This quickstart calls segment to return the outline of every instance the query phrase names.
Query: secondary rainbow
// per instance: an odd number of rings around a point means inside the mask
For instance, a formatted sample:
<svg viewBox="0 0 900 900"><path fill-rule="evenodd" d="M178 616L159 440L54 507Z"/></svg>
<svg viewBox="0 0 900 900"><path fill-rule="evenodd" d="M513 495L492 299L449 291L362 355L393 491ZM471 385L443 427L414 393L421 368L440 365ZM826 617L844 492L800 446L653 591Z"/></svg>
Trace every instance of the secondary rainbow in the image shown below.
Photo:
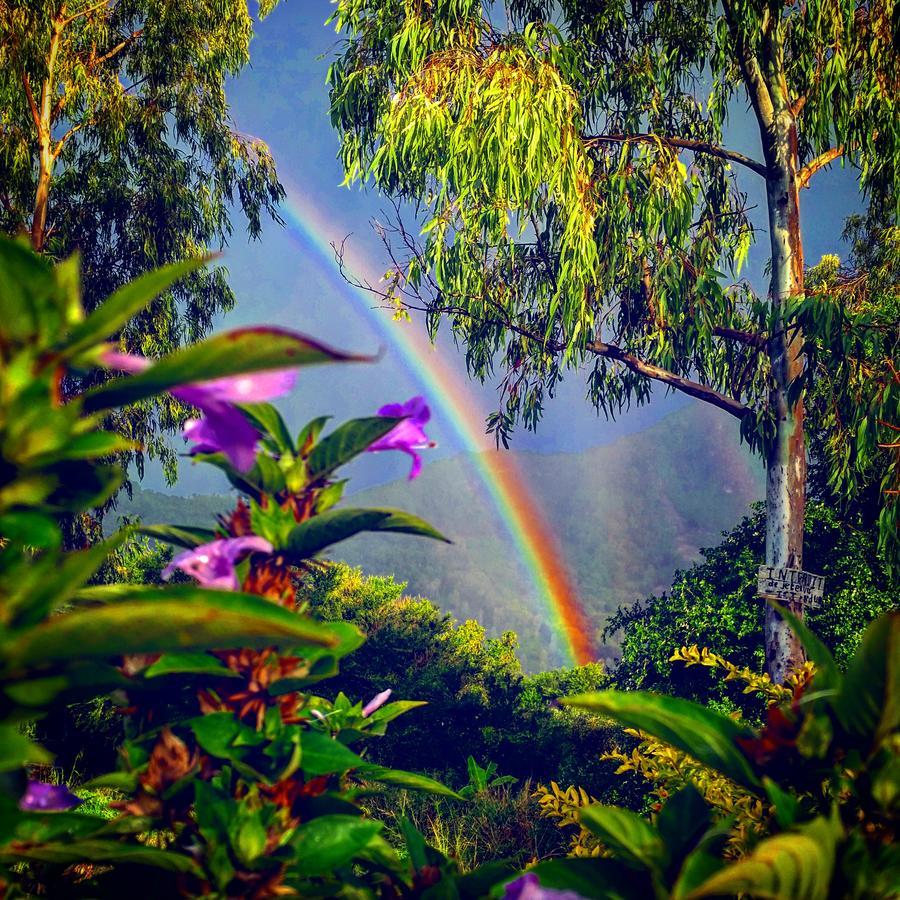
<svg viewBox="0 0 900 900"><path fill-rule="evenodd" d="M477 472L527 569L550 620L549 624L561 638L572 662L580 664L596 659L592 626L582 607L559 546L513 457L496 450L486 439L476 399L463 378L446 363L424 334L408 325L395 323L376 309L360 302L360 307L402 357L413 378L421 384L429 402L452 428L464 446L471 450ZM343 292L349 288L337 273L329 235L335 226L296 188L285 182L286 196L282 211L292 237L320 257L325 264L322 268ZM378 270L376 266L347 254L348 271L363 274Z"/></svg>

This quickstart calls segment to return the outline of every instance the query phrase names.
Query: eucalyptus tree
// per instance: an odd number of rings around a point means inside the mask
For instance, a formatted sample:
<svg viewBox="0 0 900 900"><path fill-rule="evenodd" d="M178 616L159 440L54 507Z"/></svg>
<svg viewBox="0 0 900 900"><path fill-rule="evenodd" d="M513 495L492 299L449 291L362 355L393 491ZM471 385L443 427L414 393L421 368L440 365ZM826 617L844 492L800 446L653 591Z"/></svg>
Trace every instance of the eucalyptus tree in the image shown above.
<svg viewBox="0 0 900 900"><path fill-rule="evenodd" d="M348 182L370 179L395 201L397 217L380 229L392 260L386 287L372 286L403 313L422 308L432 335L445 318L465 348L470 373L482 378L501 368L501 408L487 423L502 441L518 420L533 428L564 370L587 368L590 397L607 416L649 400L654 382L711 404L740 420L742 436L767 459L767 563L801 568L807 455L804 431L804 393L820 366L806 365L811 352L838 353L846 368L855 348L877 359L892 338L834 291L812 298L805 293L801 190L815 187L815 174L836 161L855 167L862 187L896 217L896 171L900 148L900 66L893 30L894 0L803 0L684 0L678 3L639 0L510 0L506 5L477 0L339 0L332 20L345 39L329 73L331 113ZM898 392L881 379L854 378L859 395L845 469L836 468L836 485L850 491L853 470L881 451ZM747 184L755 178L765 192L769 296L758 296L739 271L757 237L747 205ZM768 671L779 680L802 652L779 617L765 612ZM759 153L727 145L727 135L749 130L758 137ZM896 527L896 502L885 517L885 544Z"/></svg>
<svg viewBox="0 0 900 900"><path fill-rule="evenodd" d="M0 231L27 235L34 249L57 259L80 250L85 306L88 311L117 288L151 268L220 248L230 237L234 210L245 215L250 236L258 236L265 215L277 217L277 205L283 194L270 152L260 140L240 133L230 115L225 92L226 81L247 65L254 22L246 0L0 0ZM173 286L124 330L127 348L154 356L204 336L217 313L229 309L235 302L222 267L197 270ZM117 427L171 464L173 457L161 436L183 417L184 410L171 400L148 400L118 415ZM268 13L276 0L259 0L259 15Z"/></svg>

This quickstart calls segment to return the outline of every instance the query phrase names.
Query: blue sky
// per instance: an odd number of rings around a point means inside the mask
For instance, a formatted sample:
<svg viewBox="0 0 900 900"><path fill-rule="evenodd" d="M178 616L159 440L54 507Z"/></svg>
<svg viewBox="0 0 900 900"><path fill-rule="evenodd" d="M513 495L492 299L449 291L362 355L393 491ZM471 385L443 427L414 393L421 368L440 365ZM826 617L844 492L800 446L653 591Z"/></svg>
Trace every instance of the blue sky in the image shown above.
<svg viewBox="0 0 900 900"><path fill-rule="evenodd" d="M325 241L340 241L348 235L355 249L383 262L383 252L368 223L385 205L372 190L340 187L343 175L337 156L337 139L329 124L326 70L337 45L337 35L323 24L333 8L326 0L286 0L259 26L251 48L251 66L228 86L229 101L240 130L263 139L272 149L280 175L318 209L327 223ZM260 241L247 242L240 217L236 217L234 235L224 257L238 300L237 308L222 321L223 327L249 323L276 323L293 327L345 348L364 351L387 350L380 364L366 367L332 367L303 373L297 392L282 404L293 424L326 412L341 418L370 414L381 404L407 398L423 390L364 309L373 301L341 282L334 264L298 240L293 229L269 222ZM649 408L631 411L612 424L599 417L585 398L584 377L570 372L554 400L548 404L544 421L536 434L518 432L513 447L542 452L573 451L603 443L642 428L690 401L660 393ZM818 176L813 191L805 192L803 200L807 262L816 262L822 253L840 251L839 237L844 216L859 203L854 179L837 167ZM399 478L405 472L405 461L387 456L364 460L357 473L362 482ZM758 140L739 109L734 110L730 140L736 146L759 157ZM178 491L187 493L216 487L195 467L183 466ZM446 424L436 418L431 429L442 454L461 450ZM764 254L751 253L747 274L757 287L765 285ZM493 387L473 385L473 400L485 413L492 408ZM462 356L449 342L441 342L440 349L459 371L464 371ZM751 202L758 203L764 220L764 196L750 191ZM146 486L161 487L160 479L151 473ZM744 179L745 189L752 186L752 176ZM766 234L759 235L765 250Z"/></svg>

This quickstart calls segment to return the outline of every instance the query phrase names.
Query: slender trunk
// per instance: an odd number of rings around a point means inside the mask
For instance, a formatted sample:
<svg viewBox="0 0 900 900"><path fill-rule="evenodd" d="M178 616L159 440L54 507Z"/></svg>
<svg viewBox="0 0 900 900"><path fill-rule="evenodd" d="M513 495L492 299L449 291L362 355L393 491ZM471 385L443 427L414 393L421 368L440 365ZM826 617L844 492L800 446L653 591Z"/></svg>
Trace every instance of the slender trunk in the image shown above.
<svg viewBox="0 0 900 900"><path fill-rule="evenodd" d="M31 233L31 242L34 250L39 253L43 250L47 234L47 225L50 189L52 177L52 168L53 162L49 150L42 147L40 154L38 179L32 218Z"/></svg>
<svg viewBox="0 0 900 900"><path fill-rule="evenodd" d="M31 229L31 242L35 251L42 252L46 241L50 191L56 155L53 146L53 120L52 105L56 97L56 65L66 14L66 5L64 2L54 18L47 58L47 73L42 86L39 112L35 107L36 105L26 78L26 86L36 128L39 149L38 174Z"/></svg>
<svg viewBox="0 0 900 900"><path fill-rule="evenodd" d="M804 406L802 398L791 405L787 386L803 371L802 336L797 329L788 334L783 326L776 328L768 344L774 383L770 402L776 416L776 436L767 458L766 527L766 564L780 567L802 568L806 477L807 470L804 430ZM771 173L767 181L767 198L771 247L771 300L776 322L784 320L784 308L789 299L803 294L803 260L797 175L798 163L796 123L788 105L784 103L777 110L766 150ZM802 663L804 656L802 648L792 631L771 607L766 606L764 627L767 670L775 683L782 683L793 668ZM802 615L802 608L793 608L793 612Z"/></svg>

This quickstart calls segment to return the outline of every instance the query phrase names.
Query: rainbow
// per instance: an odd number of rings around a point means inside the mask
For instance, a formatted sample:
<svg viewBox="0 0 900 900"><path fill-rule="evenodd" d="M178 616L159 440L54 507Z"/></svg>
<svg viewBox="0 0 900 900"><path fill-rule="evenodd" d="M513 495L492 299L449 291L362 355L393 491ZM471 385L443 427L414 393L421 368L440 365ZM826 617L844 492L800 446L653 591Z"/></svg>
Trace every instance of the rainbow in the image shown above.
<svg viewBox="0 0 900 900"><path fill-rule="evenodd" d="M471 450L475 467L513 542L546 609L550 626L562 639L571 662L582 664L596 659L592 626L582 607L557 541L512 455L500 453L486 438L476 399L464 379L443 360L437 350L419 330L395 322L362 302L361 307L390 344L396 348L414 379L420 384L431 405L436 406L464 447ZM333 251L328 236L334 226L317 207L306 198L303 191L291 185L281 176L286 192L282 213L292 238L323 261L323 268L343 294L348 287L336 270ZM348 272L377 271L377 266L357 258L347 267Z"/></svg>

